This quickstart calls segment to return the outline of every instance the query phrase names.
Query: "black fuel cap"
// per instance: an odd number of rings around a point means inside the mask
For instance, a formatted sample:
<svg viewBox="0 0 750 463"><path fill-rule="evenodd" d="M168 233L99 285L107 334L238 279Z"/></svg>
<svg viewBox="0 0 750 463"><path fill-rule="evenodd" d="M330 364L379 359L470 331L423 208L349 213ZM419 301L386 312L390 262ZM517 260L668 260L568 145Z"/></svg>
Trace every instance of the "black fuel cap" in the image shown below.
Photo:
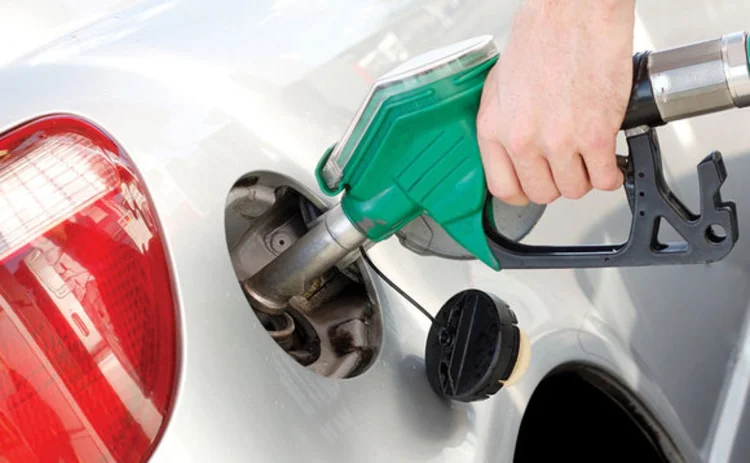
<svg viewBox="0 0 750 463"><path fill-rule="evenodd" d="M514 371L522 346L522 334L517 325L516 316L506 303L495 297L482 291L472 289L460 292L449 299L439 311L427 337L425 357L426 371L430 384L438 395L451 400L469 402L487 399L501 389Z"/></svg>

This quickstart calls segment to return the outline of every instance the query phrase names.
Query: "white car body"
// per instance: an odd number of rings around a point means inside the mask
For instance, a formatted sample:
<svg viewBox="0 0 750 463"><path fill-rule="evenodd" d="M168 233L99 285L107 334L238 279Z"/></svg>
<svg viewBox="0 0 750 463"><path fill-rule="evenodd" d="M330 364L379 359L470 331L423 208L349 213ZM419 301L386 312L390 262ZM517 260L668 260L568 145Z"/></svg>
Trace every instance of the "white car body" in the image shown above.
<svg viewBox="0 0 750 463"><path fill-rule="evenodd" d="M733 111L675 123L659 130L668 178L674 191L692 205L697 203L696 163L715 148L723 153L729 174L722 194L739 205L740 240L728 259L706 266L494 272L477 261L453 261L412 254L394 239L375 245L369 253L385 274L433 312L455 293L470 286L494 293L510 304L532 343L532 364L523 379L485 402L450 405L438 399L424 377L421 364L429 321L381 280L371 276L383 319L383 342L377 358L364 374L345 380L323 377L296 364L268 336L242 294L227 249L224 214L228 192L241 176L258 171L276 172L294 180L324 204L337 201L320 194L313 171L324 151L341 137L374 78L417 54L475 35L492 34L502 52L518 2L491 0L287 0L252 2L232 1L162 0L150 2L6 2L0 9L0 64L0 132L42 114L66 112L80 115L102 126L122 145L140 171L164 230L179 310L180 368L171 415L151 461L199 462L210 461L417 461L456 462L511 461L522 418L537 385L560 365L586 364L608 373L648 409L684 460L717 462L750 460L750 406L750 333L748 329L750 204L749 111ZM750 8L738 0L638 2L635 49L663 49L749 28ZM594 243L626 239L630 213L622 192L590 194L580 202L561 201L550 207L528 240L533 243Z"/></svg>

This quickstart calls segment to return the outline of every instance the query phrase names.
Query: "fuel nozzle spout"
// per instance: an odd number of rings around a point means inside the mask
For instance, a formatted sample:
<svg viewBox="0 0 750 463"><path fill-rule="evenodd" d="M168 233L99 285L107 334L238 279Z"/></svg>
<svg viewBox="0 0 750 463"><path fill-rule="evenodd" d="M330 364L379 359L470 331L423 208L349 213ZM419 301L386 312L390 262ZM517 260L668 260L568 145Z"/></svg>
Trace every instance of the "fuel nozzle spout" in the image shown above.
<svg viewBox="0 0 750 463"><path fill-rule="evenodd" d="M286 308L289 301L293 296L303 294L312 288L316 281L327 271L364 243L367 239L348 219L339 204L319 218L317 223L304 235L276 258L254 275L244 282L243 287L246 293L255 303L257 309L270 314L279 314Z"/></svg>

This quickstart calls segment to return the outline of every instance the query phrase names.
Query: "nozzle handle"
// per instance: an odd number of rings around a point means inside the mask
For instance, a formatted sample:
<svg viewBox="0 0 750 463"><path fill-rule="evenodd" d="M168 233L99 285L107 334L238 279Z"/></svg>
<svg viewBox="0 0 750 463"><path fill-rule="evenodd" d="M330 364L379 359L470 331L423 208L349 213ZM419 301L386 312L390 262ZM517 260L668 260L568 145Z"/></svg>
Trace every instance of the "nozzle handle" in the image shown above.
<svg viewBox="0 0 750 463"><path fill-rule="evenodd" d="M720 152L713 152L698 164L701 214L694 214L672 193L663 176L661 153L656 132L653 128L637 128L626 131L630 154L625 167L625 188L632 215L630 234L627 243L612 245L584 246L532 246L510 241L496 232L485 218L484 226L492 252L503 268L579 268L643 266L710 263L723 259L733 248L738 238L738 223L735 203L723 201L720 190L727 174ZM663 220L667 221L685 241L676 243L663 243L658 240L659 228Z"/></svg>

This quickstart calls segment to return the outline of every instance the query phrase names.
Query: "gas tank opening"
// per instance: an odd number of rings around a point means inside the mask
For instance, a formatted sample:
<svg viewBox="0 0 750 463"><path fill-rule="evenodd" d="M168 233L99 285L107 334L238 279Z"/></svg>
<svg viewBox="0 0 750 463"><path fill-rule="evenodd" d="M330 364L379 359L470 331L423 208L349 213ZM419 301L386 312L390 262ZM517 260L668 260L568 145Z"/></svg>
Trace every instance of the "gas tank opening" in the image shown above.
<svg viewBox="0 0 750 463"><path fill-rule="evenodd" d="M286 308L279 313L269 313L247 299L263 327L282 349L300 364L323 376L338 378L350 378L363 373L372 363L376 357L382 341L382 326L380 309L373 292L369 290L370 284L358 252L353 252L321 277L303 294L292 298ZM312 225L325 211L325 204L290 179L273 173L261 172L246 175L236 182L228 194L225 211L226 240L232 263L240 285L276 258L306 233Z"/></svg>

